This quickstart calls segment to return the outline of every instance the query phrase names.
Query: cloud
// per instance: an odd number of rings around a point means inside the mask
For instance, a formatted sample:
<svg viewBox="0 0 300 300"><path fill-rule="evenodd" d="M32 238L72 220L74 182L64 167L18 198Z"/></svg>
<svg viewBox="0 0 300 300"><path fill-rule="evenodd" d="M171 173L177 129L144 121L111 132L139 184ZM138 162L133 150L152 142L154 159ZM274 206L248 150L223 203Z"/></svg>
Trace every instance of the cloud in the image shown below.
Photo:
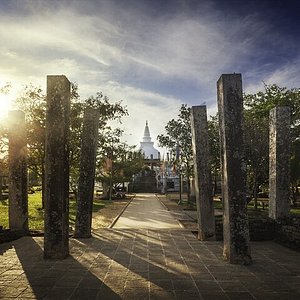
<svg viewBox="0 0 300 300"><path fill-rule="evenodd" d="M137 130L143 131L145 120L148 119L153 136L161 133L168 120L176 118L181 104L196 105L206 101L210 113L216 113L216 82L222 73L242 72L245 90L250 91L260 88L262 81L284 85L297 85L299 76L299 57L293 57L290 48L297 49L298 42L292 40L291 36L283 36L273 23L269 22L259 10L240 13L232 8L224 13L220 7L218 1L119 1L115 0L89 1L41 1L24 0L21 5L19 1L11 1L7 4L0 3L0 62L1 79L5 81L15 81L20 84L32 82L45 88L46 74L64 74L72 81L79 83L79 91L84 99L100 90L113 99L124 99L131 114L124 123L126 130L131 132L136 141L140 141L141 135Z"/></svg>

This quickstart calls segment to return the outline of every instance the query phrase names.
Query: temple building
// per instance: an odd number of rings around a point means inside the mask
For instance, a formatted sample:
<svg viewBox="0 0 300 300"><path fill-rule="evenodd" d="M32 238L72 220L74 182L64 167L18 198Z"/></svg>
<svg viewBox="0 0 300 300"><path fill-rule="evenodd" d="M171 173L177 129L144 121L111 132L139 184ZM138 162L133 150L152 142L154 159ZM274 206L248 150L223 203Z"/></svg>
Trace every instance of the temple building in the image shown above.
<svg viewBox="0 0 300 300"><path fill-rule="evenodd" d="M160 167L161 163L160 158L160 152L154 148L154 142L152 142L149 128L147 120L145 126L143 139L140 143L140 149L144 155L144 161L145 167L140 173L135 175L133 180L132 187L132 192L157 192L161 190L160 171Z"/></svg>
<svg viewBox="0 0 300 300"><path fill-rule="evenodd" d="M144 134L142 142L140 142L140 148L144 154L145 159L148 160L160 160L160 152L156 149L154 147L154 142L151 141L150 130L149 131L148 121L146 121L146 125L144 130Z"/></svg>
<svg viewBox="0 0 300 300"><path fill-rule="evenodd" d="M162 193L179 191L179 177L178 173L174 171L174 167L172 162L168 159L164 161L161 161L160 152L154 148L154 142L152 142L149 127L147 120L146 123L142 140L140 143L140 149L144 155L144 169L140 172L134 176L132 184L130 184L130 190L133 192L146 192L151 193L156 192Z"/></svg>

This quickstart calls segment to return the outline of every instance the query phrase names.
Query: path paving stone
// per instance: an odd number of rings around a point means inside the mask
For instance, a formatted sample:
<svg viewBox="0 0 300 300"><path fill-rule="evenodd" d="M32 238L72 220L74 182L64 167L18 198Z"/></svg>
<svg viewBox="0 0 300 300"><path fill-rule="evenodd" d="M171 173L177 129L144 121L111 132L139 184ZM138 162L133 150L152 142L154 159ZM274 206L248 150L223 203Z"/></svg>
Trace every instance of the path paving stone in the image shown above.
<svg viewBox="0 0 300 300"><path fill-rule="evenodd" d="M277 299L300 300L300 253L291 250L272 242L251 242L253 265L249 266L232 265L223 260L222 253L222 242L210 241L201 242L189 231L183 228L173 229L135 229L100 229L94 232L91 239L70 239L70 256L64 260L43 260L43 237L24 237L18 240L0 245L0 299L119 299L210 299L214 300L223 299Z"/></svg>

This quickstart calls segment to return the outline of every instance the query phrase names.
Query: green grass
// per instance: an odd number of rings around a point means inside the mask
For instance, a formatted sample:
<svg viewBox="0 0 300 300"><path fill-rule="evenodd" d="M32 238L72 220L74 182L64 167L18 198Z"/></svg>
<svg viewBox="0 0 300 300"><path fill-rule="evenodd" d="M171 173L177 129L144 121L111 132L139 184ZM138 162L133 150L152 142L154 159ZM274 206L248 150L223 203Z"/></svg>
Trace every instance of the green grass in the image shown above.
<svg viewBox="0 0 300 300"><path fill-rule="evenodd" d="M44 220L43 218L44 214L44 210L42 209L42 205L41 192L39 191L28 195L28 206L29 222L29 226L30 230L43 230L44 226ZM8 221L8 200L0 200L0 225L4 228L9 228ZM75 226L76 210L76 201L73 199L69 199L69 222L70 226ZM93 208L93 212L97 212L110 202L101 200L96 200L98 201L94 201Z"/></svg>
<svg viewBox="0 0 300 300"><path fill-rule="evenodd" d="M292 208L290 212L291 212L291 214L295 215L299 215L300 217L300 208Z"/></svg>

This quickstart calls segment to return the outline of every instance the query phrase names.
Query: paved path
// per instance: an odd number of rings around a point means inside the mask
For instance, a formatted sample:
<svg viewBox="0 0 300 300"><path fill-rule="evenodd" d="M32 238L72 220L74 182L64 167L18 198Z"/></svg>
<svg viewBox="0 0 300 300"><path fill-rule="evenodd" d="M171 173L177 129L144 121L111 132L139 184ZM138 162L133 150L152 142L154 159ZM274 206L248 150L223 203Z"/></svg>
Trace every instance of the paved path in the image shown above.
<svg viewBox="0 0 300 300"><path fill-rule="evenodd" d="M230 265L222 259L222 242L200 242L188 231L184 229L155 230L139 229L103 229L95 231L91 239L70 239L70 256L64 260L43 260L43 237L24 237L16 241L0 245L0 299L81 299L132 299L182 299L186 300L195 299L203 299L218 300L222 299L243 300L251 299L266 300L300 300L300 254L271 242L258 242L252 243L252 254L255 264L248 266Z"/></svg>
<svg viewBox="0 0 300 300"><path fill-rule="evenodd" d="M43 237L25 237L9 243L0 244L0 299L81 299L106 299L140 299L144 300L165 299L250 300L300 300L300 253L291 250L272 242L251 242L253 265L249 266L230 265L222 257L223 242L211 241L201 242L187 229L181 228L159 204L152 195L140 195L120 220L121 226L140 226L140 228L100 229L93 232L93 237L88 239L70 239L70 256L64 260L43 260ZM147 207L147 214L143 215L139 210ZM160 228L144 228L155 224ZM128 213L132 208L134 212Z"/></svg>
<svg viewBox="0 0 300 300"><path fill-rule="evenodd" d="M179 223L172 215L161 203L154 194L137 194L113 227L114 228L133 228L162 229L181 228Z"/></svg>

